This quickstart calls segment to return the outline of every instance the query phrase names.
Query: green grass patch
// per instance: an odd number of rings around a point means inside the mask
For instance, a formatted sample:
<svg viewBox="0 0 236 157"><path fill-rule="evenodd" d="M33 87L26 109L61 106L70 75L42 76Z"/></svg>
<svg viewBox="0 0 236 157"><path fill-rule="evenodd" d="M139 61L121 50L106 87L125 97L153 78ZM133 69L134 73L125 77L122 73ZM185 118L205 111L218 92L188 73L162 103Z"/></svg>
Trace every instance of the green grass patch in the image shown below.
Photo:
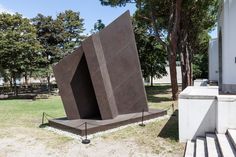
<svg viewBox="0 0 236 157"><path fill-rule="evenodd" d="M0 133L0 138L9 137L13 137L17 134L31 136L45 143L50 147L55 147L59 145L62 145L68 142L72 139L44 130L38 127L41 125L43 111L50 115L54 117L66 117L64 110L62 102L59 96L53 96L48 99L38 99L34 101L30 100L0 100ZM174 114L177 116L173 116L169 119L164 120L147 124L144 128L138 126L125 128L125 129L112 133L103 137L104 140L134 140L139 146L145 150L150 150L155 153L167 153L176 152L183 153L183 145L178 143L178 124L177 113ZM158 85L153 87L146 87L145 86L148 100L148 104L150 108L163 109L169 108L174 103L177 109L176 102L172 101L171 96L171 90L169 85ZM171 108L167 113L172 114Z"/></svg>
<svg viewBox="0 0 236 157"><path fill-rule="evenodd" d="M65 113L63 107L60 97L56 96L54 96L47 99L40 99L35 101L29 100L1 100L0 103L0 119L1 123L0 127L9 127L14 126L14 127L18 126L31 127L39 126L41 124L43 112L47 112L46 113L55 117L64 117Z"/></svg>

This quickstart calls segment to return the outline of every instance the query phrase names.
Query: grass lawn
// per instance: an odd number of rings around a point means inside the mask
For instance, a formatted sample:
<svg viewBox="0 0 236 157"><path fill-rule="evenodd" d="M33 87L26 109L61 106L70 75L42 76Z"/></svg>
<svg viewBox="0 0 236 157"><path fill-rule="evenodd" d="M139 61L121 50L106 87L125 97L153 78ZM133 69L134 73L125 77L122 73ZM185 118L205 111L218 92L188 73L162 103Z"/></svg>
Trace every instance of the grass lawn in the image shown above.
<svg viewBox="0 0 236 157"><path fill-rule="evenodd" d="M60 135L54 133L38 127L40 126L42 119L42 113L44 112L55 117L63 117L65 114L61 100L59 96L53 96L48 99L43 99L34 101L28 100L0 100L0 142L7 143L7 141L12 140L15 142L21 142L24 144L18 144L27 147L32 146L26 142L28 138L35 142L35 146L41 146L49 157L51 152L62 154L70 156L67 151L77 152L74 150L70 150L73 148L68 148L68 150L62 150L72 145L76 145L82 149L81 152L84 152L84 156L90 156L86 150L91 149L95 149L100 145L109 143L115 147L110 150L119 149L120 146L113 145L112 143L116 141L120 142L122 144L131 142L136 145L134 149L138 148L138 150L132 150L130 147L129 156L136 156L136 151L144 153L158 154L161 156L183 156L184 144L178 143L178 130L177 111L168 119L157 122L148 123L144 128L138 126L126 128L113 133L107 134L99 138L93 140L92 145L84 147L79 141ZM152 87L146 87L149 106L153 108L165 109L170 107L174 103L176 109L177 107L176 103L171 100L170 85L159 85ZM9 142L10 147L0 146L4 151L0 153L0 157L8 154L11 149L15 151L16 147L21 147L19 146L13 145ZM169 116L173 113L171 108L168 112ZM35 148L31 148L36 152Z"/></svg>

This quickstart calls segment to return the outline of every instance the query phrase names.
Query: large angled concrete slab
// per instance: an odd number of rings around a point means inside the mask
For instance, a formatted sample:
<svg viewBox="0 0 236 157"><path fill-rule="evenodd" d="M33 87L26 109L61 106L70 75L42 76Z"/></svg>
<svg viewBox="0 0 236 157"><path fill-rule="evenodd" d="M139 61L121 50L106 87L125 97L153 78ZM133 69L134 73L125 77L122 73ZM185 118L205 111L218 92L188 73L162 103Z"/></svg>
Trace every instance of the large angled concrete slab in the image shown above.
<svg viewBox="0 0 236 157"><path fill-rule="evenodd" d="M128 11L127 11L98 33L92 35L82 42L81 46L76 51L62 59L58 64L53 67L55 76L66 113L67 119L51 121L54 126L59 126L59 124L55 125L57 122L68 127L74 123L73 119L80 119L79 121L89 120L96 122L97 120L101 120L98 125L103 125L103 120L108 120L107 123L117 123L113 120L118 117L125 117L125 120L120 119L118 124L126 124L126 122L133 122L134 120L128 116L122 116L125 114L132 114L137 116L136 120L140 118L140 114L142 111L149 112L145 90L142 78L141 69L132 26L132 22ZM165 111L156 111L147 115L147 117L156 117L165 114Z"/></svg>

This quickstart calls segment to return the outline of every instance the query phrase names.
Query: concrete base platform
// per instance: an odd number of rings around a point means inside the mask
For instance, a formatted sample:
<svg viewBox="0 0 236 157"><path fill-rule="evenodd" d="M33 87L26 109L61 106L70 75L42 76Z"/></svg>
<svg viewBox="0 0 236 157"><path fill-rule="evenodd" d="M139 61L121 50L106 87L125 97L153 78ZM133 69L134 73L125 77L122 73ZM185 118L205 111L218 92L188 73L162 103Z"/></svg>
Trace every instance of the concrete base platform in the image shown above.
<svg viewBox="0 0 236 157"><path fill-rule="evenodd" d="M107 130L125 125L136 122L141 122L142 117L142 113L134 113L130 114L118 115L116 118L107 120L101 120L81 119L69 120L66 118L61 118L49 120L49 125L56 128L73 133L78 134L82 136L85 135L85 127L84 122L87 122L87 132L88 134L92 134L98 132ZM144 112L144 120L147 120L155 118L166 115L168 111L164 110L150 109L149 112Z"/></svg>

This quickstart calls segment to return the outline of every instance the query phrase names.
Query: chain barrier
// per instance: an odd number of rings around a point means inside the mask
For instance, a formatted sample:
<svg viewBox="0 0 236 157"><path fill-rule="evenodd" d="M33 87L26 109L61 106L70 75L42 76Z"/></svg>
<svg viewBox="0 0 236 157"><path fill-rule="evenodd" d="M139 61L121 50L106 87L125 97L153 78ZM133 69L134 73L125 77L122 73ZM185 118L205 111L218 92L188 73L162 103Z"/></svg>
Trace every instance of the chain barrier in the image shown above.
<svg viewBox="0 0 236 157"><path fill-rule="evenodd" d="M85 144L89 144L90 142L90 141L87 137L88 132L87 131L87 127L88 123L90 125L96 125L96 124L85 122L83 122L83 123L75 127L78 127L76 128L83 126L84 124L85 128L84 133L85 137L86 138L82 140L82 143ZM45 119L49 121L49 118L55 119L56 118L44 112L43 113L42 120L42 124L40 125L44 125ZM142 127L144 127L145 126L144 121L144 112L145 114L144 108L142 111L141 124L138 125ZM172 104L166 108L162 109L167 111L170 110L172 107L174 113L174 103ZM146 112L149 113L153 113L151 112ZM136 117L136 115L132 116L135 117Z"/></svg>
<svg viewBox="0 0 236 157"><path fill-rule="evenodd" d="M85 135L85 139L82 140L82 143L85 144L89 144L90 142L90 141L87 137L87 124L94 125L96 124L91 124L87 122L83 122L83 123L75 127L79 127L84 125L85 127L84 133ZM55 119L56 118L52 116L44 112L43 111L42 120L42 124L40 125L45 125L44 121L45 123L45 119L49 121L50 119L49 118Z"/></svg>

